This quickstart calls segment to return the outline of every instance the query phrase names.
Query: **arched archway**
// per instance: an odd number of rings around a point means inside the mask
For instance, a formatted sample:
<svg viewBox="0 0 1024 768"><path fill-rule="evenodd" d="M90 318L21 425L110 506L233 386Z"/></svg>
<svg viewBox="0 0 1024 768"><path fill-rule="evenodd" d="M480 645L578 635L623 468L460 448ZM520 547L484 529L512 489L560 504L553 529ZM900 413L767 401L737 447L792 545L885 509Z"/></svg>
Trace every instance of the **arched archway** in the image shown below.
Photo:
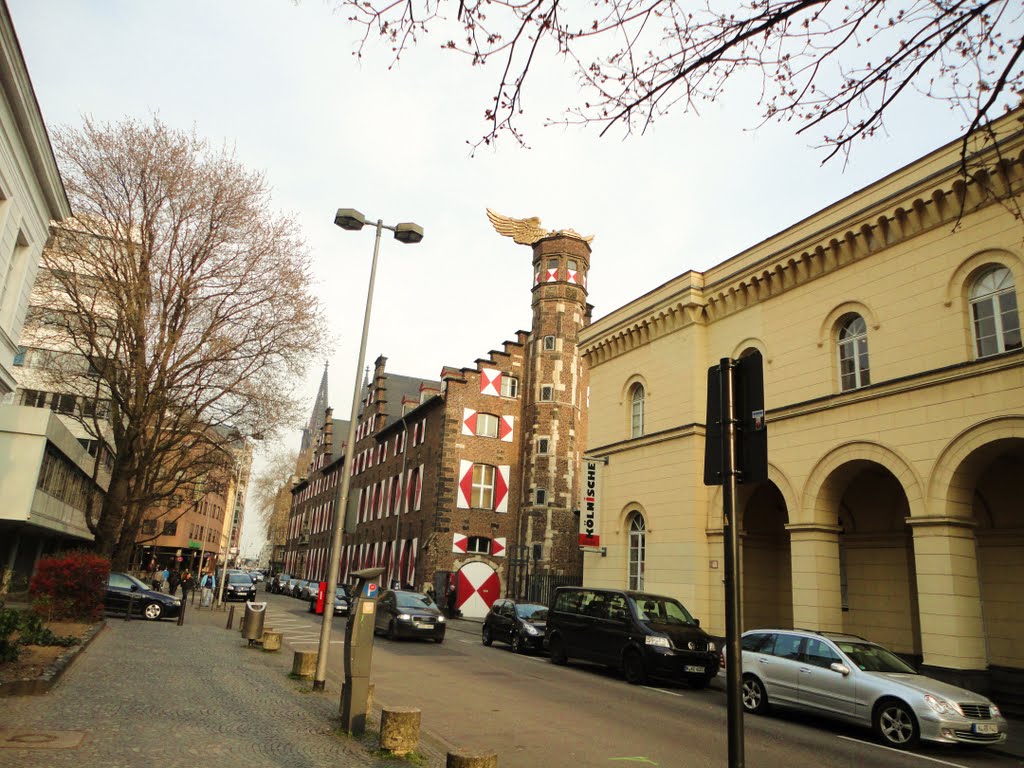
<svg viewBox="0 0 1024 768"><path fill-rule="evenodd" d="M818 606L817 615L832 617L826 627L868 637L908 656L921 657L921 636L912 531L905 521L922 508L921 486L911 468L897 453L873 443L854 443L837 449L822 460L812 473L804 496L804 510L813 512L813 521L807 521L810 534L793 529L791 545L796 555L798 537L801 541L800 557L816 556L830 583L819 589L820 600L835 600L835 605ZM821 565L833 561L832 575ZM794 573L794 584L799 587L800 573Z"/></svg>
<svg viewBox="0 0 1024 768"><path fill-rule="evenodd" d="M737 501L741 535L742 601L743 609L742 624L744 628L793 626L791 555L786 525L788 521L787 506L783 493L773 481L745 489L741 487Z"/></svg>
<svg viewBox="0 0 1024 768"><path fill-rule="evenodd" d="M974 535L974 550L965 552L959 560L976 555L977 585L965 584L961 593L949 597L962 603L961 612L969 612L972 599L980 602L984 652L988 666L1024 669L1024 653L1019 640L1024 632L1024 597L1020 586L1024 583L1024 563L1020 556L1024 542L1024 424L1024 416L1008 416L985 422L965 431L950 443L937 462L930 491L935 507L947 518L968 520ZM968 575L961 561L957 575L962 579Z"/></svg>

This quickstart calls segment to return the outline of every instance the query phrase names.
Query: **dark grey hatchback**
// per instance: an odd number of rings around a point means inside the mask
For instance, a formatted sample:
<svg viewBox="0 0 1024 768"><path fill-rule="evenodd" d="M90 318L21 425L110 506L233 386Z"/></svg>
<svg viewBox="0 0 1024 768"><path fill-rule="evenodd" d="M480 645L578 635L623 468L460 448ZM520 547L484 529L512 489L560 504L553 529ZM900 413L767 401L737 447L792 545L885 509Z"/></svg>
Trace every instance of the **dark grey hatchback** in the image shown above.
<svg viewBox="0 0 1024 768"><path fill-rule="evenodd" d="M412 637L432 639L438 644L444 641L446 626L446 619L431 598L423 593L401 590L387 590L378 599L373 632L385 632L389 639L394 640L404 637Z"/></svg>
<svg viewBox="0 0 1024 768"><path fill-rule="evenodd" d="M545 641L553 663L563 664L572 657L621 669L630 684L642 684L652 677L673 680L684 680L696 688L705 688L718 672L719 658L714 640L704 632L682 604L673 598L632 591L579 587L561 587L556 592L547 621Z"/></svg>
<svg viewBox="0 0 1024 768"><path fill-rule="evenodd" d="M509 643L515 653L542 649L548 611L546 606L527 602L520 602L510 599L499 599L494 602L484 620L482 627L482 641L485 646L489 646L495 641Z"/></svg>

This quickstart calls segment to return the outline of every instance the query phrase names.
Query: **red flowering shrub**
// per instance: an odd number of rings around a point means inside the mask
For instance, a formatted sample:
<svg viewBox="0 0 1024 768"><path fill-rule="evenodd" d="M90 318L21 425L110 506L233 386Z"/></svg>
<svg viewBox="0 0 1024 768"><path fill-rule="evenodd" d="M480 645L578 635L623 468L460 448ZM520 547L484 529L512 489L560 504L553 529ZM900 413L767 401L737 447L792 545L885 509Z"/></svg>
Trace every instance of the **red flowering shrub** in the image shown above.
<svg viewBox="0 0 1024 768"><path fill-rule="evenodd" d="M96 620L102 613L104 596L110 568L110 561L93 553L82 551L71 551L40 559L36 573L30 584L30 592L35 610L50 619Z"/></svg>

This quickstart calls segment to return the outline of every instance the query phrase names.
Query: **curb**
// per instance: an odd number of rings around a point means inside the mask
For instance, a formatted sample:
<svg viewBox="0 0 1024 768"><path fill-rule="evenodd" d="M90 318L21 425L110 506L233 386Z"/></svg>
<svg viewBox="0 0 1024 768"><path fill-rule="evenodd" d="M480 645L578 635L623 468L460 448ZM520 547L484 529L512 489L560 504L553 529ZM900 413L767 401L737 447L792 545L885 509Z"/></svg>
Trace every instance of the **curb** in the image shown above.
<svg viewBox="0 0 1024 768"><path fill-rule="evenodd" d="M73 662L106 626L106 619L101 619L98 623L88 630L79 643L67 649L51 663L39 677L11 681L4 683L0 683L0 697L44 694L53 688L60 678Z"/></svg>

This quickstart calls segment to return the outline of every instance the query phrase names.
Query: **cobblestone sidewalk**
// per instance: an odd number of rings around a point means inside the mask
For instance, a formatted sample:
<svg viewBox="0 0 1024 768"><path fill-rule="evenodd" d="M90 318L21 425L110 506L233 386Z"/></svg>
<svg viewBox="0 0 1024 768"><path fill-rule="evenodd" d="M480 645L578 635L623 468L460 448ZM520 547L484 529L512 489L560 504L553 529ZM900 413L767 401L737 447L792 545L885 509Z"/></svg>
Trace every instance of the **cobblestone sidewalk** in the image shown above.
<svg viewBox="0 0 1024 768"><path fill-rule="evenodd" d="M308 694L309 684L287 678L291 659L245 647L237 631L226 632L224 612L189 612L186 625L179 627L172 621L149 622L112 620L50 693L40 696L0 698L0 764L8 768L102 768L211 765L220 768L311 768L315 766L394 766L398 763L375 755L375 735L358 741L338 733L338 694ZM69 731L53 742L41 731ZM14 745L34 743L33 749Z"/></svg>

